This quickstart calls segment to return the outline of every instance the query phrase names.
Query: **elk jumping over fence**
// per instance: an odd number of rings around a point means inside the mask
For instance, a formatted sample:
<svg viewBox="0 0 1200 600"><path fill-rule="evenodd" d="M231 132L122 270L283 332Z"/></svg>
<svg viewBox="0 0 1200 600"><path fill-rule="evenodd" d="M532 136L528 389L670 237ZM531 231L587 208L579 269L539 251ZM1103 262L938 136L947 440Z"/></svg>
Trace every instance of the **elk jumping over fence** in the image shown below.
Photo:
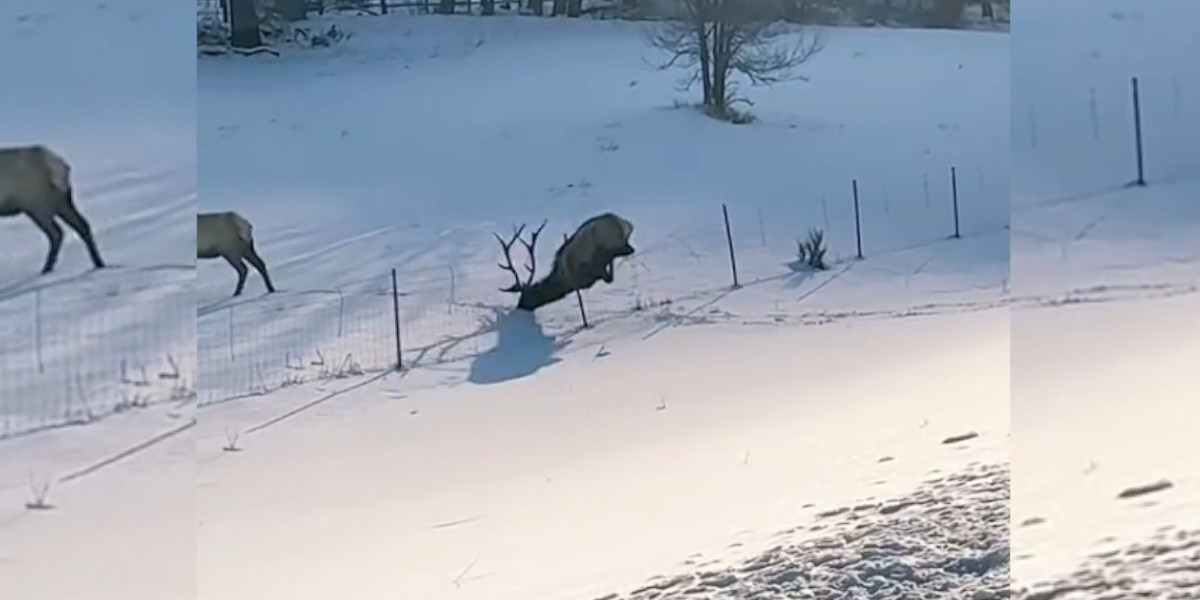
<svg viewBox="0 0 1200 600"><path fill-rule="evenodd" d="M248 262L257 270L262 277L269 293L275 292L265 264L255 250L251 223L235 212L223 212L221 213L199 213L197 220L197 259L205 259L224 258L238 272L238 280L233 296L238 296L242 293L246 279L248 270L243 261Z"/></svg>
<svg viewBox="0 0 1200 600"><path fill-rule="evenodd" d="M41 229L48 239L50 246L41 274L49 274L54 268L62 245L63 231L55 219L61 219L78 234L86 246L93 264L98 269L105 266L96 246L89 223L79 212L74 204L69 165L64 159L44 146L34 145L21 147L0 148L0 218L25 214Z"/></svg>
<svg viewBox="0 0 1200 600"><path fill-rule="evenodd" d="M586 220L557 250L550 274L535 283L536 269L535 247L545 222L526 240L520 236L526 226L520 226L508 241L496 234L507 263L498 264L501 269L512 273L515 283L501 291L519 293L518 308L530 311L559 300L574 291L589 289L600 279L611 285L613 281L613 263L616 258L633 255L636 250L628 243L634 227L630 222L612 213L606 213ZM524 282L512 263L511 248L519 240L528 252L530 258L525 267L528 275Z"/></svg>

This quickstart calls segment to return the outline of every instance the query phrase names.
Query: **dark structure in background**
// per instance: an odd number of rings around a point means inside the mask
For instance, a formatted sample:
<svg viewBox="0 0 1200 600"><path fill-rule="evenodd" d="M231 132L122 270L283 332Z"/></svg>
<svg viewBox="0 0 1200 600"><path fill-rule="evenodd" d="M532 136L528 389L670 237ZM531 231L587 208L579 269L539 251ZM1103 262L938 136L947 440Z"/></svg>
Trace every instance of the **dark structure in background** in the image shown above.
<svg viewBox="0 0 1200 600"><path fill-rule="evenodd" d="M262 39L259 27L259 20L254 0L226 0L229 4L228 12L230 19L230 44L236 48L256 48L262 45Z"/></svg>

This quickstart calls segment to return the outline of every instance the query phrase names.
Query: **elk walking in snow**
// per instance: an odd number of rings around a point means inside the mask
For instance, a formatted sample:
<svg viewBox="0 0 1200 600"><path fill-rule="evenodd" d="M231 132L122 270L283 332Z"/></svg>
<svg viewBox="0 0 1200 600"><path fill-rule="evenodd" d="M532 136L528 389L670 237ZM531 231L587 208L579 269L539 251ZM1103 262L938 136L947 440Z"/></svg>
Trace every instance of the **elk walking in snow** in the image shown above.
<svg viewBox="0 0 1200 600"><path fill-rule="evenodd" d="M238 272L238 281L233 296L239 296L243 290L248 270L243 261L248 262L257 270L262 277L269 293L276 292L264 263L255 250L252 232L252 226L246 219L234 212L200 213L197 219L197 259L205 259L224 258Z"/></svg>
<svg viewBox="0 0 1200 600"><path fill-rule="evenodd" d="M507 264L499 264L501 269L511 272L516 282L501 291L519 293L518 308L530 311L559 300L572 292L591 288L596 282L602 280L609 284L613 282L613 263L616 258L632 255L636 250L628 243L634 227L630 222L612 213L606 213L586 220L557 250L550 274L535 283L536 268L535 247L538 237L546 223L533 232L528 242L520 237L525 225L518 228L510 240L506 241L497 234L496 238L500 242ZM528 252L531 260L525 266L529 276L523 282L512 262L511 247L519 240Z"/></svg>
<svg viewBox="0 0 1200 600"><path fill-rule="evenodd" d="M105 266L96 246L89 223L75 207L70 179L70 167L64 159L43 145L0 148L0 218L25 214L42 230L49 240L49 251L42 270L43 275L50 273L55 265L62 245L63 231L56 218L62 219L85 243L93 264L98 269Z"/></svg>

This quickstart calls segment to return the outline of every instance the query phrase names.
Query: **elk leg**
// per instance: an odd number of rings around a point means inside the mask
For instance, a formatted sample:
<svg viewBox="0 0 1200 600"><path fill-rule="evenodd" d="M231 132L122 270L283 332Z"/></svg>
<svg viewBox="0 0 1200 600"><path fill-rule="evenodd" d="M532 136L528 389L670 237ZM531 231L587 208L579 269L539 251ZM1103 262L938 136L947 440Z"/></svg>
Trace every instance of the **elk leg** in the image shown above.
<svg viewBox="0 0 1200 600"><path fill-rule="evenodd" d="M70 190L67 193L65 206L60 214L63 220L78 234L85 244L95 268L104 268L105 266L97 248L89 223L78 211L73 203Z"/></svg>
<svg viewBox="0 0 1200 600"><path fill-rule="evenodd" d="M43 267L42 274L47 274L51 272L55 266L62 242L63 232L61 228L54 220L53 215L45 215L31 212L27 213L31 219L45 234L49 241L49 251Z"/></svg>
<svg viewBox="0 0 1200 600"><path fill-rule="evenodd" d="M242 293L247 275L248 270L240 258L236 258L226 254L221 254L227 261L238 273L238 281L233 296L238 296Z"/></svg>
<svg viewBox="0 0 1200 600"><path fill-rule="evenodd" d="M269 293L274 293L275 289L268 274L265 263L257 253L252 243L247 245L245 256L246 260L256 269L263 278Z"/></svg>

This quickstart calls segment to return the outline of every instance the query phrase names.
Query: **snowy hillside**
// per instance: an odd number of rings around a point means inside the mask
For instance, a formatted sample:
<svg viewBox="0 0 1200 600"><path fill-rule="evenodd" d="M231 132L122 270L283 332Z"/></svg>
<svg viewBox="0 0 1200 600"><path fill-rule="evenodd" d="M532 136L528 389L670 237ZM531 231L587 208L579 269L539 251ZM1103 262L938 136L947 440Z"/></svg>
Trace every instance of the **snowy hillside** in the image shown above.
<svg viewBox="0 0 1200 600"><path fill-rule="evenodd" d="M1200 290L1200 164L1192 147L1200 124L1200 82L1190 58L1200 50L1193 23L1200 15L1194 3L1182 1L1147 3L1076 1L1022 5L1013 24L1013 295L1049 295L1061 298L1054 310L1019 310L1013 313L1013 457L1014 579L1023 597L1101 598L1120 593L1165 597L1188 588L1187 570L1197 568L1193 546L1200 508L1200 484L1192 458L1197 452L1194 364L1198 355ZM1131 77L1138 78L1147 187L1127 187L1137 176ZM1071 35L1062 34L1063 22L1074 22Z"/></svg>
<svg viewBox="0 0 1200 600"><path fill-rule="evenodd" d="M6 82L0 97L0 147L42 143L65 157L71 165L75 202L93 229L100 252L110 268L95 272L77 235L67 228L57 268L50 276L38 275L47 251L46 238L24 215L0 220L0 480L0 596L30 598L178 598L189 589L191 546L185 534L191 487L185 437L148 472L140 459L107 465L105 461L135 444L188 424L196 385L193 250L196 195L194 34L189 6L152 0L83 3L6 0L0 6L0 61ZM51 510L26 510L45 485ZM58 427L89 422L89 427Z"/></svg>
<svg viewBox="0 0 1200 600"><path fill-rule="evenodd" d="M636 309L670 301L664 311L689 312L710 301L732 282L720 205L729 205L742 282L761 281L721 306L749 319L818 318L813 311L900 311L925 302L941 313L995 300L1007 277L1007 36L948 32L827 30L827 51L803 70L813 82L751 92L759 123L732 128L675 105L695 99L674 89L681 72L660 73L646 63L662 59L646 45L641 25L619 22L394 17L345 19L341 27L356 34L346 45L323 51L292 50L279 59L202 59L200 66L201 204L205 210L238 209L255 224L257 241L281 294L261 299L262 280L252 271L245 299L229 301L236 275L222 260L199 264L202 403L275 386L297 376L282 365L317 362L311 348L325 346L324 359L352 354L367 366L387 367L392 358L390 268L399 270L403 335L412 349L429 348L453 336L469 338L449 354L475 352L480 320L516 299L495 291L512 280L494 265L499 249L492 232L508 235L513 225L550 219L539 246L539 264L548 265L558 239L597 211L613 210L634 221L637 255L618 267L619 286L589 291L587 305L596 320L630 315ZM814 227L825 229L835 267L827 274L791 273L796 241ZM857 253L851 182L859 184L864 263L844 262ZM560 334L578 323L570 306L547 310L549 330ZM958 168L962 240L954 243L950 167ZM828 277L838 277L839 297L816 292Z"/></svg>
<svg viewBox="0 0 1200 600"><path fill-rule="evenodd" d="M235 273L220 260L199 264L201 392L198 579L200 598L325 598L352 587L361 598L387 598L400 588L417 598L590 598L634 592L656 576L682 582L698 570L733 568L784 541L793 551L764 560L783 571L857 520L914 519L906 540L934 544L928 521L950 502L976 503L987 520L969 532L976 544L945 544L926 558L964 566L940 589L989 590L1007 577L1007 518L1000 500L1008 431L1008 37L992 33L829 29L824 54L802 70L812 81L750 92L758 121L745 127L717 123L686 107L696 96L673 88L682 72L658 72L641 23L502 18L391 17L322 19L354 34L348 42L322 51L286 48L281 57L204 58L199 65L202 209L237 210L249 218L279 294L267 296L253 272L244 297L231 300ZM558 241L585 218L609 209L633 221L635 255L616 267L616 282L584 293L591 329L583 330L571 298L530 316L514 313L494 234L549 219L538 248L538 264L547 266ZM814 226L828 232L830 271L794 271L795 241ZM394 359L391 281L397 268L405 374L383 372ZM720 205L729 209L741 288L734 291ZM795 585L846 591L855 584L802 570ZM857 262L852 184L858 179L864 260ZM957 173L962 239L954 239L950 167ZM897 570L887 589L902 594L918 581ZM750 587L712 586L707 597Z"/></svg>

